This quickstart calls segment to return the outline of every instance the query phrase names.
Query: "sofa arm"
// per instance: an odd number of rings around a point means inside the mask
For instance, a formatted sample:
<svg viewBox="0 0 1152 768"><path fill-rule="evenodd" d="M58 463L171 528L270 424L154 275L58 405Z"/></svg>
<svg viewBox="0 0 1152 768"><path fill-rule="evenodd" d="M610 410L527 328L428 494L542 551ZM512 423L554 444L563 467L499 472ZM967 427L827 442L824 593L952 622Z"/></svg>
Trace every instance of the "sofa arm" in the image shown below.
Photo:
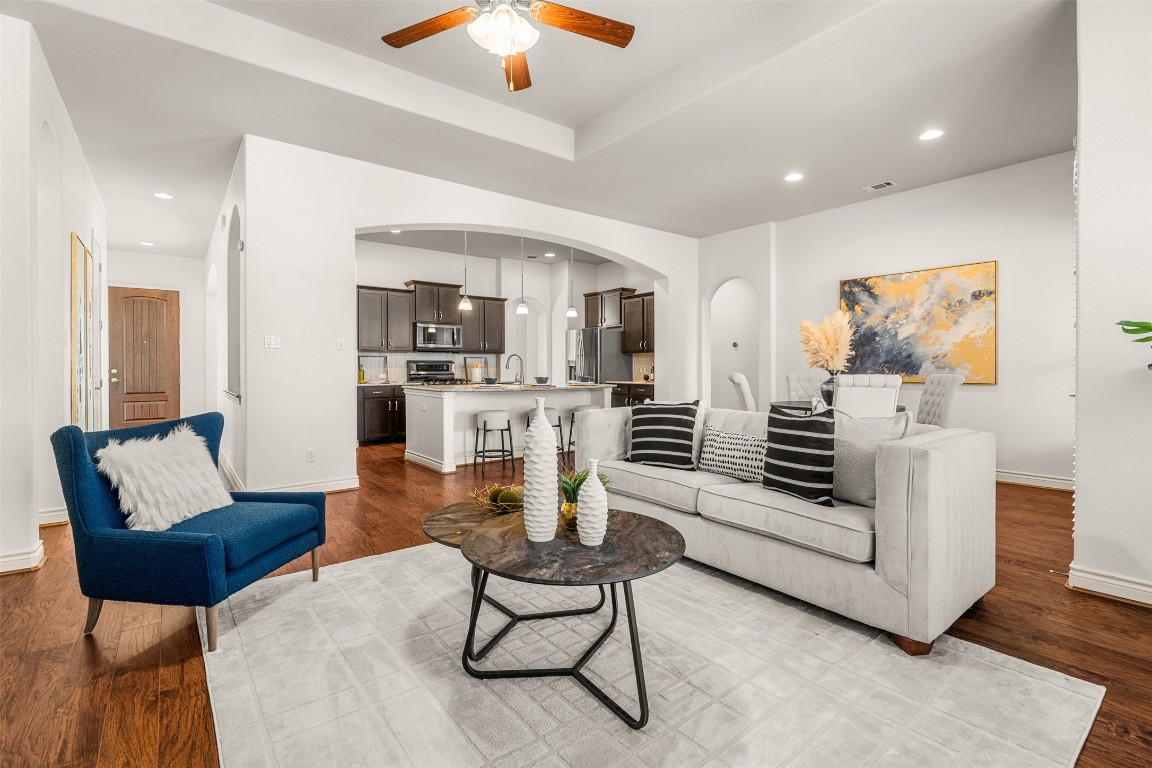
<svg viewBox="0 0 1152 768"><path fill-rule="evenodd" d="M995 584L996 451L993 434L961 429L943 429L887 443L880 448L877 461L876 574L908 598L908 638L930 643Z"/></svg>
<svg viewBox="0 0 1152 768"><path fill-rule="evenodd" d="M575 466L579 469L586 468L588 459L615 460L626 458L629 452L629 437L632 413L630 408L606 408L575 413L575 435L576 447Z"/></svg>
<svg viewBox="0 0 1152 768"><path fill-rule="evenodd" d="M274 491L272 492L232 492L231 495L234 501L280 504L307 504L313 506L318 512L318 544L324 544L326 537L326 523L325 516L326 496L320 492L306 492Z"/></svg>
<svg viewBox="0 0 1152 768"><path fill-rule="evenodd" d="M209 607L228 597L223 540L218 535L199 533L167 531L145 531L126 529L104 529L79 538L76 551L77 567L82 593L91 598L159 604Z"/></svg>

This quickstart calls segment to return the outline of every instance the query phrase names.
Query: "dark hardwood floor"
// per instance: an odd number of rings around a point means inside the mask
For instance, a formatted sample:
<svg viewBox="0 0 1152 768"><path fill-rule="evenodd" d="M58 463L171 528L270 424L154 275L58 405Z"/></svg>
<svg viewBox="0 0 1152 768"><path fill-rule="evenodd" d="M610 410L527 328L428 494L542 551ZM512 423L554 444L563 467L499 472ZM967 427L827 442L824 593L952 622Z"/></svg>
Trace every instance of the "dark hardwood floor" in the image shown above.
<svg viewBox="0 0 1152 768"><path fill-rule="evenodd" d="M194 614L191 609L108 602L93 636L81 636L86 604L78 589L71 536L67 525L41 529L49 559L40 571L0 577L0 764L8 768L200 767L218 765L214 732ZM998 489L998 586L956 623L950 634L1106 686L1109 690L1077 766L1084 768L1146 768L1152 764L1152 609L1067 590L1063 575L1072 557L1070 493L1002 484ZM466 498L469 489L486 482L512 479L496 465L483 477L470 467L447 477L403 461L401 446L385 445L359 449L360 490L328 496L328 538L320 560L325 565L426 543L419 524L427 512ZM288 565L281 573L308 568L306 556Z"/></svg>

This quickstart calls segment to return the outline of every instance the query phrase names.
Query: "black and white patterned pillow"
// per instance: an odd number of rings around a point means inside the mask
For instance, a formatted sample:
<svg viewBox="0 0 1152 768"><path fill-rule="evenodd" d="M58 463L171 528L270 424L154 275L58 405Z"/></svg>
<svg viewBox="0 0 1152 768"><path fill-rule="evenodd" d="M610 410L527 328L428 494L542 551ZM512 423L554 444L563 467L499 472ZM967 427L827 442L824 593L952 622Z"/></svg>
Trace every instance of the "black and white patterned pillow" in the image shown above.
<svg viewBox="0 0 1152 768"><path fill-rule="evenodd" d="M699 470L736 478L748 482L757 482L763 479L767 442L767 438L743 434L725 432L715 427L710 426L705 429Z"/></svg>
<svg viewBox="0 0 1152 768"><path fill-rule="evenodd" d="M835 438L835 412L831 409L805 416L776 407L770 407L766 457L764 465L763 484L767 488L780 491L823 506L834 506L832 499Z"/></svg>
<svg viewBox="0 0 1152 768"><path fill-rule="evenodd" d="M631 439L629 461L636 463L691 471L695 471L694 436L699 401L688 403L647 403L632 406Z"/></svg>

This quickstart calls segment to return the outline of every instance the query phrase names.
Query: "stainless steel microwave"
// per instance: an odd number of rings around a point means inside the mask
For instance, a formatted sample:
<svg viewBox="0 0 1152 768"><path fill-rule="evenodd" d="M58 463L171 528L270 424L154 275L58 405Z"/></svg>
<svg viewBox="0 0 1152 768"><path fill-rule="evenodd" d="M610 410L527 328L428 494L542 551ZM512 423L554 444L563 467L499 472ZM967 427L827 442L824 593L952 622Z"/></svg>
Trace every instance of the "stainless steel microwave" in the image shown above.
<svg viewBox="0 0 1152 768"><path fill-rule="evenodd" d="M415 350L462 350L462 325L457 325L420 323L415 323Z"/></svg>

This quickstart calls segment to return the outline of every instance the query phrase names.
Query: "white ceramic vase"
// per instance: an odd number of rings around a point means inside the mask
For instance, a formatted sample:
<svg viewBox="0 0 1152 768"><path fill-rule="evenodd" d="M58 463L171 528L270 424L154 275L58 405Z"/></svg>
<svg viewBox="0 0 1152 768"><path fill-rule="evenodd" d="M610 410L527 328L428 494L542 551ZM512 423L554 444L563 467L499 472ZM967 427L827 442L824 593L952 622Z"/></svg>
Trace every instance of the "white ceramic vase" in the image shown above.
<svg viewBox="0 0 1152 768"><path fill-rule="evenodd" d="M558 469L557 446L555 434L544 412L544 398L535 398L535 411L525 435L523 458L524 490L523 495L525 529L529 540L536 542L546 542L555 538L558 519Z"/></svg>
<svg viewBox="0 0 1152 768"><path fill-rule="evenodd" d="M581 544L588 546L599 546L603 541L606 534L608 511L608 500L606 491L598 476L598 459L590 459L589 464L589 476L581 486L578 496L577 532Z"/></svg>

